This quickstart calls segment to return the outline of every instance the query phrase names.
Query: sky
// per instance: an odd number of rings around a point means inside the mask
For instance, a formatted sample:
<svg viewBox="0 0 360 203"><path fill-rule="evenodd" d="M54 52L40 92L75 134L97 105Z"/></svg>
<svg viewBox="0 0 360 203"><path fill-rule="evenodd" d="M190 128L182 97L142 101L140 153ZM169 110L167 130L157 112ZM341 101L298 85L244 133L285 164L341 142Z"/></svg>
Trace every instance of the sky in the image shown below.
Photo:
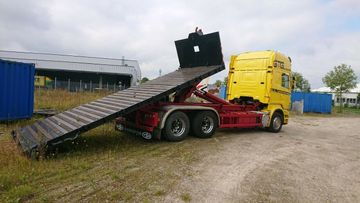
<svg viewBox="0 0 360 203"><path fill-rule="evenodd" d="M230 56L248 51L265 50L277 50L292 58L294 71L299 72L308 80L313 88L324 86L321 78L335 66L344 63L352 66L360 82L360 0L304 0L300 1L286 0L260 0L256 1L228 0L217 1L193 0L174 1L156 0L133 0L129 1L118 0L0 0L0 50L44 52L105 57L135 59L139 61L143 76L156 79L161 68L162 74L174 71L179 65L174 44L175 40L186 38L189 32L193 32L196 26L201 27L204 33L220 31L224 60L228 69ZM227 70L212 76L211 81L224 78L227 74Z"/></svg>

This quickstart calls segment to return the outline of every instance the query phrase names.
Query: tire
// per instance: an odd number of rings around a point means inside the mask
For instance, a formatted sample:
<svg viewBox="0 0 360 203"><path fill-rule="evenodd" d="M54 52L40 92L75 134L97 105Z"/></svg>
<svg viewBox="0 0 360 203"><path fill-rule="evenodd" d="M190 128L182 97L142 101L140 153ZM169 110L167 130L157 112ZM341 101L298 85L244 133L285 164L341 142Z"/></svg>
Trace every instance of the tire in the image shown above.
<svg viewBox="0 0 360 203"><path fill-rule="evenodd" d="M189 132L190 128L190 124L188 116L184 113L179 111L175 111L177 112L172 113L167 119L165 123L164 132L164 137L169 141L181 141L185 139Z"/></svg>
<svg viewBox="0 0 360 203"><path fill-rule="evenodd" d="M283 117L280 113L276 112L274 112L272 118L271 117L271 122L269 127L268 129L267 127L268 131L275 133L277 133L282 129L283 121Z"/></svg>
<svg viewBox="0 0 360 203"><path fill-rule="evenodd" d="M194 136L198 137L199 138L211 138L215 132L217 128L218 124L218 118L216 114L210 111L201 111L197 113L196 113L191 123L191 130Z"/></svg>

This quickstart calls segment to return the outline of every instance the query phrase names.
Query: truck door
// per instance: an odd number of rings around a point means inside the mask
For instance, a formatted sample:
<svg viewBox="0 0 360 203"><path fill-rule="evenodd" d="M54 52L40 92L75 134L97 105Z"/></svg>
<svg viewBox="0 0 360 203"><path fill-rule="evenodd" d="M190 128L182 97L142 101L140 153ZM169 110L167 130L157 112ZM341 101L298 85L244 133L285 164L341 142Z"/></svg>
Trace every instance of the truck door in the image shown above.
<svg viewBox="0 0 360 203"><path fill-rule="evenodd" d="M274 68L273 72L272 91L272 103L276 103L282 105L285 110L289 107L289 103L291 91L291 88L290 71L286 69L285 70L283 65L279 65L275 67Z"/></svg>

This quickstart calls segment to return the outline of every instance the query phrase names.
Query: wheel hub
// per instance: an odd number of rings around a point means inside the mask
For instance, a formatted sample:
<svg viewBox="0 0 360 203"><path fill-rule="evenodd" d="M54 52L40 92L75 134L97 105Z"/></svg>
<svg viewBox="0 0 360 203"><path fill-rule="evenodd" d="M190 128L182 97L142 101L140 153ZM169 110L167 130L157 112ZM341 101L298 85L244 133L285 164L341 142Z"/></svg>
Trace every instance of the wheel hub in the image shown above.
<svg viewBox="0 0 360 203"><path fill-rule="evenodd" d="M279 117L275 117L273 121L273 128L276 130L278 130L281 126L282 121L281 120Z"/></svg>
<svg viewBox="0 0 360 203"><path fill-rule="evenodd" d="M153 137L152 136L151 133L147 132L142 132L141 135L144 139L149 140Z"/></svg>
<svg viewBox="0 0 360 203"><path fill-rule="evenodd" d="M203 119L201 128L204 133L209 133L213 130L214 126L214 122L213 118L209 117L210 116L205 116Z"/></svg>
<svg viewBox="0 0 360 203"><path fill-rule="evenodd" d="M185 131L185 121L184 121L181 119L175 119L171 124L171 131L175 137L176 135L177 137L182 135Z"/></svg>

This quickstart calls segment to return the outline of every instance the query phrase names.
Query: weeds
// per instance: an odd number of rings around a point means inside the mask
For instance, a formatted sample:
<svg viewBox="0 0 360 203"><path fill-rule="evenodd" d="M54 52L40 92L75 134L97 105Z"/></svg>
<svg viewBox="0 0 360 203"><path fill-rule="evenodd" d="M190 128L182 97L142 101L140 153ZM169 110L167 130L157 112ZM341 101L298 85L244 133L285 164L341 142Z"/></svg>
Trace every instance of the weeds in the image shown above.
<svg viewBox="0 0 360 203"><path fill-rule="evenodd" d="M164 190L158 190L153 194L156 196L162 196L166 194Z"/></svg>
<svg viewBox="0 0 360 203"><path fill-rule="evenodd" d="M188 193L184 193L181 195L181 199L185 202L190 202L192 199L190 194Z"/></svg>
<svg viewBox="0 0 360 203"><path fill-rule="evenodd" d="M4 134L0 136L0 202L17 202L21 201L46 202L61 201L59 202L98 201L127 201L138 202L145 201L154 202L162 199L164 195L171 191L176 182L188 173L190 163L196 160L194 147L185 142L177 143L171 143L160 141L145 141L139 137L119 133L114 130L114 124L110 122L83 134L77 139L72 142L67 142L60 145L49 154L47 158L37 161L33 161L22 155L9 135L12 129L32 123L41 117L35 117L29 120L16 121L8 124L0 124L0 129ZM59 90L53 91L40 90L35 93L35 108L51 108L61 111L89 102L104 96L109 93L103 92L92 93L88 92L80 93L71 93Z"/></svg>
<svg viewBox="0 0 360 203"><path fill-rule="evenodd" d="M339 107L334 107L332 108L332 112L331 114L317 113L305 113L302 115L307 116L324 117L347 117L360 116L360 108L352 107L343 107L342 111L343 112L339 113ZM290 115L292 116L296 116L299 114L293 113L295 112L290 112Z"/></svg>
<svg viewBox="0 0 360 203"><path fill-rule="evenodd" d="M345 115L352 116L360 116L360 108L352 107L343 107L342 111L341 113L337 113L339 112L339 107L334 107L333 110L334 113L335 111L337 115L347 116Z"/></svg>
<svg viewBox="0 0 360 203"><path fill-rule="evenodd" d="M34 95L35 99L35 109L47 108L59 110L57 111L63 111L94 100L105 96L111 93L106 91L90 92L69 92L65 90L37 90Z"/></svg>
<svg viewBox="0 0 360 203"><path fill-rule="evenodd" d="M23 202L30 199L34 196L34 191L36 190L32 187L28 185L21 185L13 188L8 192L8 195L6 199L7 200L11 202Z"/></svg>

